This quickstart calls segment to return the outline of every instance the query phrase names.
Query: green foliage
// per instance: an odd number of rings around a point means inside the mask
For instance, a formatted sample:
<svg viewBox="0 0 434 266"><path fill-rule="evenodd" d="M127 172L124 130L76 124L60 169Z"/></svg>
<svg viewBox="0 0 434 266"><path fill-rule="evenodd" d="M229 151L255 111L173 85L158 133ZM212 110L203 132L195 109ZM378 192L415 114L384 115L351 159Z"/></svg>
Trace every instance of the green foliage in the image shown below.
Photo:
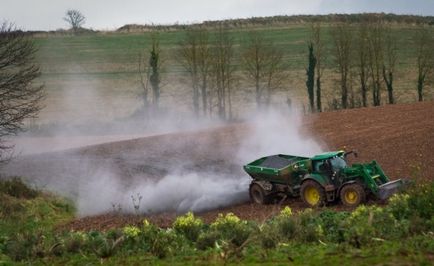
<svg viewBox="0 0 434 266"><path fill-rule="evenodd" d="M64 242L64 246L66 251L72 253L76 253L81 251L87 248L87 244L89 239L87 235L88 234L86 234L82 232L75 232L73 231L71 232L65 236Z"/></svg>
<svg viewBox="0 0 434 266"><path fill-rule="evenodd" d="M18 198L28 199L32 199L36 197L41 194L36 190L31 188L24 183L20 178L16 177L13 178L9 180L0 181L0 193L6 194L13 197Z"/></svg>
<svg viewBox="0 0 434 266"><path fill-rule="evenodd" d="M40 257L44 257L46 252L45 253L44 244L45 236L41 233L31 233L27 232L25 233L20 233L13 236L5 243L3 252L11 258L16 261L28 260L28 259Z"/></svg>
<svg viewBox="0 0 434 266"><path fill-rule="evenodd" d="M228 213L225 215L219 214L215 222L210 225L211 230L214 230L220 234L221 239L229 241L236 246L240 246L248 239L250 235L255 229L255 225L246 221L243 221L236 216L232 213Z"/></svg>
<svg viewBox="0 0 434 266"><path fill-rule="evenodd" d="M434 182L430 182L432 183L424 184L420 185L415 188L408 199L408 204L413 216L416 215L424 219L431 220L434 214Z"/></svg>
<svg viewBox="0 0 434 266"><path fill-rule="evenodd" d="M220 235L217 231L213 230L209 230L201 233L198 237L196 243L196 247L200 250L204 250L215 247L217 242L220 240Z"/></svg>
<svg viewBox="0 0 434 266"><path fill-rule="evenodd" d="M173 229L179 233L183 234L185 237L191 241L196 241L203 227L203 221L199 218L195 218L193 213L192 212L188 212L188 213L182 216L177 217L173 224Z"/></svg>
<svg viewBox="0 0 434 266"><path fill-rule="evenodd" d="M411 212L409 205L409 200L410 196L407 194L401 193L403 194L396 194L389 198L388 203L389 203L387 207L397 220L409 219Z"/></svg>
<svg viewBox="0 0 434 266"><path fill-rule="evenodd" d="M270 223L265 223L261 228L259 238L260 244L263 249L267 250L276 248L280 241L281 237L279 229L281 229L278 227L274 225L276 224Z"/></svg>
<svg viewBox="0 0 434 266"><path fill-rule="evenodd" d="M321 225L324 231L325 240L332 242L337 243L344 241L344 232L342 224L350 215L350 213L345 211L339 212L333 211L328 209L323 211L318 215L318 219L321 221Z"/></svg>
<svg viewBox="0 0 434 266"><path fill-rule="evenodd" d="M342 226L346 230L344 236L345 236L345 240L357 248L374 243L376 240L381 241L385 239L398 239L408 235L409 227L409 222L405 220L398 221L394 216L390 209L373 206L361 206L354 210Z"/></svg>
<svg viewBox="0 0 434 266"><path fill-rule="evenodd" d="M69 260L73 264L95 264L102 260L110 264L172 264L176 263L193 264L200 262L211 264L242 262L254 264L269 262L280 264L287 264L289 260L301 264L318 264L326 261L332 265L339 263L352 263L377 264L387 262L394 265L403 261L411 264L428 264L429 260L426 255L434 249L434 222L432 205L434 187L430 184L416 186L404 194L397 194L389 199L389 204L385 206L360 206L352 212L335 211L330 209L316 210L308 209L295 213L287 206L276 216L260 225L253 222L244 221L232 213L220 214L212 224L206 225L191 213L178 217L173 224L173 228L166 229L158 228L145 219L141 225L131 225L105 232L54 232L54 226L68 217L73 209L68 203L52 196L41 194L32 199L17 198L7 194L0 193L3 198L21 206L14 216L8 216L0 220L0 264L6 263L24 262L34 264L63 264Z"/></svg>
<svg viewBox="0 0 434 266"><path fill-rule="evenodd" d="M127 226L123 228L123 234L124 234L126 238L137 238L141 232L141 231L138 227L134 226Z"/></svg>
<svg viewBox="0 0 434 266"><path fill-rule="evenodd" d="M155 256L159 258L164 258L168 256L174 255L178 252L182 252L186 247L185 238L178 235L175 231L171 229L165 230L159 230L155 236L153 240L151 245L150 252Z"/></svg>
<svg viewBox="0 0 434 266"><path fill-rule="evenodd" d="M107 258L113 256L117 250L124 240L123 236L118 238L119 239L113 239L102 233L98 232L92 232L89 236L89 245L90 249L94 252L95 255L101 258Z"/></svg>
<svg viewBox="0 0 434 266"><path fill-rule="evenodd" d="M298 217L299 227L296 235L298 240L309 242L314 242L319 240L323 237L324 233L323 227L320 220L318 218L318 214L309 208L299 213Z"/></svg>

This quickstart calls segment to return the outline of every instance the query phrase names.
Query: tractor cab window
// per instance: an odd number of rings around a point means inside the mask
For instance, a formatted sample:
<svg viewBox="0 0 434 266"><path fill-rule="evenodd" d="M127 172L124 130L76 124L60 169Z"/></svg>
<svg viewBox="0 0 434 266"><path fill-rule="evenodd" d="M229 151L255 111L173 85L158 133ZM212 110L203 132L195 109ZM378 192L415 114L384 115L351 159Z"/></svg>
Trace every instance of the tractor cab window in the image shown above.
<svg viewBox="0 0 434 266"><path fill-rule="evenodd" d="M330 165L327 160L323 160L325 161L317 161L314 168L315 168L315 171L321 173L327 173L331 171L331 169Z"/></svg>
<svg viewBox="0 0 434 266"><path fill-rule="evenodd" d="M338 171L342 169L347 167L347 163L346 162L342 157L337 156L335 157L330 159L330 162L332 166L333 171Z"/></svg>

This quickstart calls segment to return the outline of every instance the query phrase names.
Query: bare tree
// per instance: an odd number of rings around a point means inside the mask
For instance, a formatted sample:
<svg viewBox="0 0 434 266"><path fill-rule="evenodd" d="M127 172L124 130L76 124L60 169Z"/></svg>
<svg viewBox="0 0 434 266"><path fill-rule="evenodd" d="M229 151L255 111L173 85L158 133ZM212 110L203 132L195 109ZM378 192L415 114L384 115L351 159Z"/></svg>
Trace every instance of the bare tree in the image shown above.
<svg viewBox="0 0 434 266"><path fill-rule="evenodd" d="M356 65L357 69L357 74L359 78L360 84L360 89L362 101L362 106L367 108L367 93L369 88L368 85L370 75L369 74L368 59L369 61L368 52L368 24L365 22L361 22L358 27L357 43L356 46L357 61Z"/></svg>
<svg viewBox="0 0 434 266"><path fill-rule="evenodd" d="M234 39L230 36L229 31L220 24L216 30L216 33L212 56L212 72L217 98L218 116L223 119L232 119L232 102L231 97L234 80L234 74L235 68L233 63L234 57Z"/></svg>
<svg viewBox="0 0 434 266"><path fill-rule="evenodd" d="M348 106L348 95L350 83L350 73L352 65L353 34L350 24L344 22L336 25L331 28L331 35L333 40L334 48L334 53L335 61L338 67L338 71L340 75L340 79L339 81L341 89L341 105L345 110Z"/></svg>
<svg viewBox="0 0 434 266"><path fill-rule="evenodd" d="M244 69L249 81L253 82L255 89L255 96L257 107L261 108L270 104L272 91L280 87L281 87L283 79L283 53L270 41L266 41L263 36L256 32L250 32L247 42L247 45L243 53L242 58Z"/></svg>
<svg viewBox="0 0 434 266"><path fill-rule="evenodd" d="M16 134L24 128L24 123L25 119L36 117L41 108L41 100L44 98L43 85L36 85L35 80L40 74L39 68L34 61L34 57L36 49L31 38L21 31L16 29L13 25L5 22L0 26L0 158L4 159L4 156L12 147L5 142L5 137Z"/></svg>
<svg viewBox="0 0 434 266"><path fill-rule="evenodd" d="M397 42L398 42L397 38L393 34L390 26L384 29L384 35L385 40L384 45L385 45L384 49L384 53L383 74L383 78L385 82L388 94L388 99L390 105L395 103L393 92L393 83L395 71L395 67L397 62Z"/></svg>
<svg viewBox="0 0 434 266"><path fill-rule="evenodd" d="M371 78L372 85L372 89L373 105L377 106L381 105L381 91L383 75L384 55L384 26L381 20L376 19L370 22L369 26L368 43L368 61L369 71Z"/></svg>
<svg viewBox="0 0 434 266"><path fill-rule="evenodd" d="M200 84L201 91L202 103L203 114L206 115L208 108L208 99L209 90L208 86L211 64L210 56L210 52L209 35L207 29L200 29L197 34L198 36L198 65Z"/></svg>
<svg viewBox="0 0 434 266"><path fill-rule="evenodd" d="M316 72L316 108L318 112L322 112L321 86L321 79L324 68L323 61L325 60L324 45L323 38L322 40L321 33L321 23L317 23L312 25L312 35L311 40L314 47L314 54L316 61L316 68L315 66Z"/></svg>
<svg viewBox="0 0 434 266"><path fill-rule="evenodd" d="M203 114L206 115L207 111L207 107L208 99L207 101L208 89L208 80L210 64L209 52L210 50L208 40L208 33L206 29L199 28L201 29L189 29L186 33L185 39L181 41L178 56L178 60L190 75L193 92L193 105L194 113L198 116L200 107L200 98L201 98Z"/></svg>
<svg viewBox="0 0 434 266"><path fill-rule="evenodd" d="M72 9L70 9L66 11L65 16L63 19L64 20L70 25L74 32L76 32L84 25L85 21L85 16L78 10Z"/></svg>
<svg viewBox="0 0 434 266"><path fill-rule="evenodd" d="M434 70L434 41L433 34L432 30L426 27L421 27L417 29L413 38L415 45L416 53L417 73L417 85L418 101L423 101L423 98L425 83L429 74Z"/></svg>
<svg viewBox="0 0 434 266"><path fill-rule="evenodd" d="M142 91L141 95L142 97L144 111L145 115L148 115L150 106L148 97L149 93L149 85L150 71L151 69L148 64L149 63L149 59L144 53L140 53L139 55L138 64L138 72L140 80L140 83Z"/></svg>

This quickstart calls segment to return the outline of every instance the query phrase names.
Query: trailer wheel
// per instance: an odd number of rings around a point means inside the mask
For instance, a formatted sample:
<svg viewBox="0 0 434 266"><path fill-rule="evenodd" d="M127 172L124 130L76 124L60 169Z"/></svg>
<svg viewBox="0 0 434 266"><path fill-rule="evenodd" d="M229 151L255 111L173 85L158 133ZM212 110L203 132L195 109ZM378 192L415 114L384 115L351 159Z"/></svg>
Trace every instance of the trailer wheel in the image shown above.
<svg viewBox="0 0 434 266"><path fill-rule="evenodd" d="M364 189L362 185L358 183L351 183L353 184L344 185L340 192L340 197L341 201L345 206L350 207L355 207L364 202L366 197L366 195Z"/></svg>
<svg viewBox="0 0 434 266"><path fill-rule="evenodd" d="M325 204L325 192L323 188L323 187L316 182L312 180L308 180L304 182L303 182L301 186L301 191L300 189L302 199L304 203L310 207L316 207L321 206Z"/></svg>
<svg viewBox="0 0 434 266"><path fill-rule="evenodd" d="M250 187L249 192L251 200L255 203L262 204L268 204L270 199L269 196L266 196L264 191L262 187L260 185L256 184L252 184Z"/></svg>

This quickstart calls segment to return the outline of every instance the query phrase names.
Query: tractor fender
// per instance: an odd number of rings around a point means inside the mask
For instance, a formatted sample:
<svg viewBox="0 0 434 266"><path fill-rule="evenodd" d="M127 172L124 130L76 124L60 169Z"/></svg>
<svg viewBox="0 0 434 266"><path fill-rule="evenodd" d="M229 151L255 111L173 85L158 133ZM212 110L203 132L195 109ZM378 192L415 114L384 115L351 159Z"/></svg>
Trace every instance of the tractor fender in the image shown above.
<svg viewBox="0 0 434 266"><path fill-rule="evenodd" d="M321 185L321 186L325 188L328 184L327 179L320 175L314 175L308 174L307 176L306 174L301 182L301 184L308 180L312 180L316 182Z"/></svg>
<svg viewBox="0 0 434 266"><path fill-rule="evenodd" d="M351 180L342 184L341 185L338 189L337 191L337 195L340 195L341 189L347 185L356 183L360 183L356 180Z"/></svg>

